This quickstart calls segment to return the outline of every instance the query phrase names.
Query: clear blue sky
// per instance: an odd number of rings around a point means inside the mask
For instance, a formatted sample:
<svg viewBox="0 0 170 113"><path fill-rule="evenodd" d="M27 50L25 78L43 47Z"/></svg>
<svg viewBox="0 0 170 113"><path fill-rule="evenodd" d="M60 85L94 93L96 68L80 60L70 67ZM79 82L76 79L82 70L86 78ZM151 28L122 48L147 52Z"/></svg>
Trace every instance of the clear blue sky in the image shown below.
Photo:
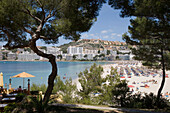
<svg viewBox="0 0 170 113"><path fill-rule="evenodd" d="M131 19L129 18L121 18L119 15L120 11L119 10L115 10L108 5L106 3L102 8L99 13L99 16L97 17L97 21L96 21L88 32L82 33L81 39L99 39L113 41L123 41L122 38L122 34L128 31L128 27L130 24L129 20ZM55 46L62 45L62 44L70 42L70 40L66 40L62 38L60 38L58 44L52 45ZM44 45L44 43L39 41L38 41L37 45L41 45L40 46ZM0 45L4 44L0 42ZM48 46L53 46L51 45L45 45Z"/></svg>

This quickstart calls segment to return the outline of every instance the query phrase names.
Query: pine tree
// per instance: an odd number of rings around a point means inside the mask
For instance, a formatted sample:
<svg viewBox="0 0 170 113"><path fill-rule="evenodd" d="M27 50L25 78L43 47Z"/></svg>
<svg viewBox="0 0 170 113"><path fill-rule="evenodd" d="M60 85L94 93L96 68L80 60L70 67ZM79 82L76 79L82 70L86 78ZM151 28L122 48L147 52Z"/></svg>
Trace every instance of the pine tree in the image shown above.
<svg viewBox="0 0 170 113"><path fill-rule="evenodd" d="M54 55L45 53L41 51L37 48L36 42L39 40L43 41L47 44L54 44L58 43L59 37L76 41L80 38L80 33L88 31L95 21L102 4L106 1L102 0L92 0L94 1L88 0L1 0L0 3L0 41L4 41L8 42L3 46L9 49L29 47L35 53L40 56L48 59L52 67L52 71L48 79L48 84L46 92L42 102L44 102L48 100L53 89L54 84L54 80L57 75L57 69L56 58Z"/></svg>
<svg viewBox="0 0 170 113"><path fill-rule="evenodd" d="M163 88L165 81L165 75L166 75L165 71L166 69L170 69L170 39L169 27L170 29L170 16L169 14L170 10L169 5L170 7L170 1L168 0L142 0L144 1L138 0L109 0L109 4L114 8L117 9L121 9L121 13L120 16L122 17L126 17L133 16L134 18L130 20L131 24L131 26L129 26L129 36L127 33L123 35L124 40L129 44L132 45L136 45L136 48L133 48L132 51L135 56L135 59L143 61L143 65L145 65L153 68L162 69L162 73L163 77L161 85L158 91L157 98L157 104L159 107L159 101L161 92Z"/></svg>
<svg viewBox="0 0 170 113"><path fill-rule="evenodd" d="M87 104L91 104L91 103L90 96L91 98L90 94L97 93L101 93L103 91L102 88L102 83L106 81L106 79L101 77L101 75L103 72L103 68L100 66L95 65L97 64L93 64L89 70L86 69L85 71L79 73L78 78L79 76L79 81L81 85L82 89L81 88L79 94L82 99L81 101Z"/></svg>

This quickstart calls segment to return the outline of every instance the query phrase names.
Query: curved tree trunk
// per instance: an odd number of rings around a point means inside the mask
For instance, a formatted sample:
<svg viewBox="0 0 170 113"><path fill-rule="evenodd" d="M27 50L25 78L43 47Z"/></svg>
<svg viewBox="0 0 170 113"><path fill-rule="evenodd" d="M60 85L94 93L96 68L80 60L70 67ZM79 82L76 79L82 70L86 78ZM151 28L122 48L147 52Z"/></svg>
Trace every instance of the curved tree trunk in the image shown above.
<svg viewBox="0 0 170 113"><path fill-rule="evenodd" d="M30 47L36 54L45 58L49 59L50 64L51 62L52 67L52 71L48 78L48 85L47 89L45 93L45 95L43 99L43 102L45 102L49 99L53 89L54 83L54 81L57 75L57 70L56 57L54 55L50 54L43 53L42 51L38 50L37 46L36 45L36 37L33 36L33 38L30 42Z"/></svg>
<svg viewBox="0 0 170 113"><path fill-rule="evenodd" d="M161 93L165 83L165 74L166 76L165 71L165 67L164 60L163 49L161 49L161 62L162 66L163 76L160 88L159 89L157 94L157 98L156 102L157 108L159 106L160 102L159 103Z"/></svg>

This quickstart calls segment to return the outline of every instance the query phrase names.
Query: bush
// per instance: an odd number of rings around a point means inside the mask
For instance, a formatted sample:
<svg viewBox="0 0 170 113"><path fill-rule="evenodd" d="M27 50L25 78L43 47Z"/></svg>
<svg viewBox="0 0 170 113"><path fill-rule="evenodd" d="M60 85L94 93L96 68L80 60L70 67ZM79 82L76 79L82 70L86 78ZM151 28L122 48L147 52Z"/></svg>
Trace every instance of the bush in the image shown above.
<svg viewBox="0 0 170 113"><path fill-rule="evenodd" d="M21 102L26 95L27 94L22 93L18 93L16 96L16 100L17 102Z"/></svg>
<svg viewBox="0 0 170 113"><path fill-rule="evenodd" d="M5 105L4 112L5 113L10 113L17 107L16 104L17 103L9 103L6 107Z"/></svg>
<svg viewBox="0 0 170 113"><path fill-rule="evenodd" d="M169 107L170 107L168 104L168 100L164 99L165 98L160 98L160 102L159 106L157 106L155 105L156 101L156 97L157 99L156 95L152 94L154 93L146 94L146 92L144 96L143 97L140 93L138 94L130 95L126 97L125 102L125 107L134 108L140 108L153 109L157 108L161 109L165 109Z"/></svg>
<svg viewBox="0 0 170 113"><path fill-rule="evenodd" d="M31 87L31 91L42 91L42 93L45 93L46 89L47 88L45 84L38 85L34 83L33 83Z"/></svg>

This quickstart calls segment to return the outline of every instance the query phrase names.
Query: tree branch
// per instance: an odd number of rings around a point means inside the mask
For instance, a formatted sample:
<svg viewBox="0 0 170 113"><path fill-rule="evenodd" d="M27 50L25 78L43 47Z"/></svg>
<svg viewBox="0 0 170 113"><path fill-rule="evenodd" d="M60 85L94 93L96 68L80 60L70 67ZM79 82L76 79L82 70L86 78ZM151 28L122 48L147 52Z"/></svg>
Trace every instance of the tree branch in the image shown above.
<svg viewBox="0 0 170 113"><path fill-rule="evenodd" d="M43 16L43 22L45 19L45 12L43 6L39 0L36 0L37 2L40 6L42 10Z"/></svg>
<svg viewBox="0 0 170 113"><path fill-rule="evenodd" d="M17 48L21 48L28 47L30 46L28 44L20 45L16 45L12 46L10 45L12 41L11 40L9 32L7 30L3 30L2 28L2 31L6 34L8 38L8 43L7 41L6 45L2 46L4 47L9 49L9 50Z"/></svg>
<svg viewBox="0 0 170 113"><path fill-rule="evenodd" d="M22 48L29 47L29 44L20 45L10 46L10 43L7 43L7 44L2 47L4 47L9 49L9 50L17 48Z"/></svg>
<svg viewBox="0 0 170 113"><path fill-rule="evenodd" d="M61 34L59 34L53 38L52 37L50 38L40 35L40 39L48 40L51 39L57 38L63 35Z"/></svg>
<svg viewBox="0 0 170 113"><path fill-rule="evenodd" d="M33 32L29 30L24 27L23 26L23 30L31 35L35 34Z"/></svg>
<svg viewBox="0 0 170 113"><path fill-rule="evenodd" d="M40 7L44 7L43 6L39 0L36 0L37 2L40 6Z"/></svg>
<svg viewBox="0 0 170 113"><path fill-rule="evenodd" d="M52 13L51 9L48 15L45 19L45 22L50 18L52 17L51 11Z"/></svg>
<svg viewBox="0 0 170 113"><path fill-rule="evenodd" d="M42 22L42 20L35 16L26 8L25 7L26 11L22 11L25 13L29 15L34 19L40 22Z"/></svg>

